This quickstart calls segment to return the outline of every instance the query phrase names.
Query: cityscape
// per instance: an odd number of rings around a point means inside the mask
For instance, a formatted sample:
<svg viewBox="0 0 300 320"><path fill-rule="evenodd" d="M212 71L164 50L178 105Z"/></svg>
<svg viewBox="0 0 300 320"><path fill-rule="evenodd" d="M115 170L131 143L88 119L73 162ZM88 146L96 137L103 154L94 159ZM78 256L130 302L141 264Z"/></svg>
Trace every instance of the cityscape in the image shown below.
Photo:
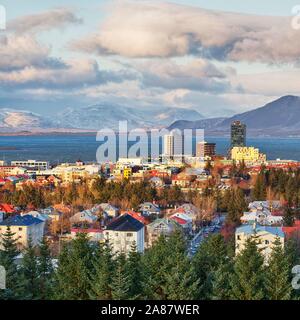
<svg viewBox="0 0 300 320"><path fill-rule="evenodd" d="M0 168L1 200L0 209L1 263L7 271L6 288L0 295L5 299L101 299L173 300L200 299L292 299L297 297L298 292L291 287L292 271L299 258L298 244L300 232L299 192L300 162L288 160L270 160L255 147L247 145L247 126L239 120L231 123L231 143L227 155L216 155L216 143L209 143L203 140L196 143L195 154L184 154L184 138L178 130L163 136L163 151L157 159L120 157L116 162L86 163L78 159L73 163L50 164L47 160L15 160L8 164L2 161ZM163 260L158 264L154 263L161 256ZM256 286L251 287L249 276ZM174 252L170 257L167 251ZM248 280L243 282L245 275Z"/></svg>
<svg viewBox="0 0 300 320"><path fill-rule="evenodd" d="M0 311L15 310L21 315L63 317L57 307L61 301L66 317L77 318L82 311L85 318L118 318L184 316L212 315L215 309L240 316L232 302L255 301L259 303L283 300L291 302L300 300L300 90L300 7L291 1L265 1L143 0L54 0L36 1L2 0L0 7ZM250 317L258 314L253 304L242 304ZM264 310L278 310L270 305Z"/></svg>

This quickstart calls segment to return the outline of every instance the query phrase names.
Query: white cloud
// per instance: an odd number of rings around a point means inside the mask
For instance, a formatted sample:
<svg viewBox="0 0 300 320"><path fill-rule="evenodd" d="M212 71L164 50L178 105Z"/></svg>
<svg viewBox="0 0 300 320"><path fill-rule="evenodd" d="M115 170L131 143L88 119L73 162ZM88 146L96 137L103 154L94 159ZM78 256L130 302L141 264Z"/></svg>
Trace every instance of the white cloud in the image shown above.
<svg viewBox="0 0 300 320"><path fill-rule="evenodd" d="M36 14L24 16L19 18L17 18L8 23L8 30L17 33L22 33L46 31L53 28L61 28L66 26L70 24L78 24L82 23L82 20L76 16L72 10L65 8L57 8L48 11Z"/></svg>
<svg viewBox="0 0 300 320"><path fill-rule="evenodd" d="M4 70L19 69L29 66L43 66L55 61L49 58L50 52L50 48L42 45L33 37L29 35L24 35L20 36L12 34L8 34L10 35L0 37L0 70Z"/></svg>
<svg viewBox="0 0 300 320"><path fill-rule="evenodd" d="M300 69L293 69L295 70L276 71L272 71L263 73L249 74L241 74L231 78L231 83L236 86L240 86L246 93L251 94L257 94L271 96L276 96L290 94L300 95Z"/></svg>
<svg viewBox="0 0 300 320"><path fill-rule="evenodd" d="M148 61L144 63L138 63L134 64L137 70L141 73L143 86L149 87L159 87L167 89L186 89L211 92L221 92L230 89L230 84L227 79L226 70L219 69L212 63L203 59L198 58L184 63L177 63L170 59L163 59L152 61Z"/></svg>
<svg viewBox="0 0 300 320"><path fill-rule="evenodd" d="M111 7L111 12L101 26L99 32L73 43L72 47L82 51L96 53L100 55L113 54L129 57L165 57L195 55L211 57L222 60L227 59L235 61L260 61L270 63L293 62L299 59L300 49L299 32L291 28L291 19L287 17L270 17L212 11L169 3L150 1L126 1L119 1Z"/></svg>

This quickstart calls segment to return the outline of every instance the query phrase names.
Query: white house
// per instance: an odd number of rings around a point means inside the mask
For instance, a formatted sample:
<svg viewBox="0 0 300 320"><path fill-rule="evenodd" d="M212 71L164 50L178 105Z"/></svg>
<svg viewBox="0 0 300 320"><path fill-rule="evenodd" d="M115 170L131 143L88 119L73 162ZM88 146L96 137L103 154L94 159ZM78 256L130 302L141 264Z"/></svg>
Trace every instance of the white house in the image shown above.
<svg viewBox="0 0 300 320"><path fill-rule="evenodd" d="M113 206L108 203L102 203L99 205L102 211L107 214L107 216L114 218L118 216L119 212L119 209Z"/></svg>
<svg viewBox="0 0 300 320"><path fill-rule="evenodd" d="M149 247L152 246L155 241L161 236L169 237L172 233L180 228L180 227L176 221L164 218L160 219L156 219L151 223L146 226L147 232L147 242Z"/></svg>
<svg viewBox="0 0 300 320"><path fill-rule="evenodd" d="M283 214L282 216L279 210L279 216L278 213L278 209L280 209L281 205L279 201L254 201L249 204L248 209L249 207L249 212L244 212L241 218L241 223L246 224L252 224L256 222L261 225L272 226L281 226L283 223ZM277 211L275 216L274 211Z"/></svg>
<svg viewBox="0 0 300 320"><path fill-rule="evenodd" d="M83 222L90 223L95 223L97 221L97 217L87 210L85 211L79 212L75 214L75 215L70 218L70 222L73 224L80 223L85 223Z"/></svg>
<svg viewBox="0 0 300 320"><path fill-rule="evenodd" d="M87 234L89 241L94 242L99 242L103 240L104 240L103 230L95 228L86 228L88 229L80 228L72 228L71 231L71 238L73 238L74 239L78 233L83 233Z"/></svg>
<svg viewBox="0 0 300 320"><path fill-rule="evenodd" d="M138 252L144 252L145 241L144 228L144 224L128 214L125 214L120 216L110 223L107 227L105 231L105 238L110 244L114 253L121 252L127 254L131 251L133 243L135 244Z"/></svg>
<svg viewBox="0 0 300 320"><path fill-rule="evenodd" d="M13 217L6 219L0 223L0 237L6 233L8 227L10 228L11 232L15 234L15 238L17 241L18 248L22 248L27 246L30 238L32 243L35 246L39 244L42 239L44 235L44 228L45 222L41 220L30 215L20 216L18 215Z"/></svg>
<svg viewBox="0 0 300 320"><path fill-rule="evenodd" d="M246 242L248 238L253 238L257 241L258 247L261 251L264 256L266 261L267 261L272 251L276 238L279 238L283 248L284 246L284 239L285 237L281 227L262 226L255 223L252 225L244 225L236 229L235 236L235 252L237 256L245 247Z"/></svg>
<svg viewBox="0 0 300 320"><path fill-rule="evenodd" d="M161 210L160 209L156 204L150 202L146 202L142 204L141 204L139 208L139 209L143 215L148 216L153 214L154 215L159 215Z"/></svg>

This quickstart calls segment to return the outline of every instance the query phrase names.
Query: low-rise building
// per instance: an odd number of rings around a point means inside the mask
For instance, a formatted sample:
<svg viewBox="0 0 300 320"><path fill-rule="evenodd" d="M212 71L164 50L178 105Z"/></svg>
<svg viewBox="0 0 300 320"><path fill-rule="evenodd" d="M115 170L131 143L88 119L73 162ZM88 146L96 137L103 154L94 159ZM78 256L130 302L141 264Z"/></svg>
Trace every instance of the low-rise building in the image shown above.
<svg viewBox="0 0 300 320"><path fill-rule="evenodd" d="M147 216L154 215L159 215L161 211L159 207L154 203L150 202L146 202L142 204L141 204L139 208L139 209L143 215Z"/></svg>
<svg viewBox="0 0 300 320"><path fill-rule="evenodd" d="M261 153L260 153L258 148L250 147L233 147L231 150L231 159L240 162L240 161L251 162L260 162L262 163L266 162L266 155Z"/></svg>
<svg viewBox="0 0 300 320"><path fill-rule="evenodd" d="M248 209L249 207L249 212L244 212L241 218L241 223L246 224L252 224L256 222L261 225L272 226L281 226L283 223L283 213L281 207L280 201L254 201L249 204Z"/></svg>
<svg viewBox="0 0 300 320"><path fill-rule="evenodd" d="M114 253L123 253L127 255L132 249L134 243L138 252L144 252L145 242L144 228L144 224L139 221L128 214L125 214L120 216L110 223L107 227L105 231L105 238L110 244Z"/></svg>
<svg viewBox="0 0 300 320"><path fill-rule="evenodd" d="M17 160L15 161L11 161L11 165L14 166L22 167L27 168L41 170L48 170L49 168L49 162L45 161L33 160L25 160L27 161L21 160Z"/></svg>
<svg viewBox="0 0 300 320"><path fill-rule="evenodd" d="M74 215L69 219L72 225L76 224L85 223L92 224L96 222L98 218L95 215L91 214L88 210L84 210L86 211L79 212Z"/></svg>
<svg viewBox="0 0 300 320"><path fill-rule="evenodd" d="M38 245L41 241L44 235L44 230L45 222L41 220L30 215L26 215L22 216L17 215L4 220L0 224L0 236L6 233L8 227L10 228L11 232L15 234L14 237L17 241L17 247L22 248L27 247L30 239L34 246Z"/></svg>
<svg viewBox="0 0 300 320"><path fill-rule="evenodd" d="M284 233L281 227L262 226L255 223L252 225L244 225L236 229L235 236L235 251L236 255L240 254L243 250L248 239L255 239L258 247L261 251L267 262L274 246L274 243L277 237L284 248L284 243L285 237Z"/></svg>
<svg viewBox="0 0 300 320"><path fill-rule="evenodd" d="M153 222L148 225L147 226L147 246L150 247L154 244L157 239L161 236L169 237L172 233L180 228L176 221L169 219L163 218L161 219L157 219Z"/></svg>
<svg viewBox="0 0 300 320"><path fill-rule="evenodd" d="M103 231L102 229L94 228L71 228L71 238L74 239L78 233L83 233L87 234L88 239L92 242L100 242L104 241L104 236Z"/></svg>
<svg viewBox="0 0 300 320"><path fill-rule="evenodd" d="M119 209L115 207L108 203L102 203L99 205L104 214L105 214L109 217L113 218L117 217L119 213Z"/></svg>

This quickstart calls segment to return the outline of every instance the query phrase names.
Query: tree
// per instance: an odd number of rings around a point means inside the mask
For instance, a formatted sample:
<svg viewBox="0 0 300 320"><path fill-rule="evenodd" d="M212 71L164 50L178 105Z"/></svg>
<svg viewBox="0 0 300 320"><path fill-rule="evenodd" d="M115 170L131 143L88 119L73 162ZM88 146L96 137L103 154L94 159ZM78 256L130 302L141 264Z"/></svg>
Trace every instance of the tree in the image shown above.
<svg viewBox="0 0 300 320"><path fill-rule="evenodd" d="M25 295L27 299L31 300L38 299L39 297L39 277L38 272L37 259L35 251L35 247L34 249L31 239L29 239L28 245L25 250L24 253L21 268L21 272L23 273L25 281Z"/></svg>
<svg viewBox="0 0 300 320"><path fill-rule="evenodd" d="M129 299L129 289L128 276L126 273L126 258L124 254L120 254L117 258L116 263L116 267L115 272L112 278L111 288L112 292L112 298L115 300L125 300Z"/></svg>
<svg viewBox="0 0 300 320"><path fill-rule="evenodd" d="M233 263L232 261L229 257L226 262L224 260L217 270L213 272L212 277L212 299L219 300L229 300L231 297L231 287L230 278L233 272Z"/></svg>
<svg viewBox="0 0 300 320"><path fill-rule="evenodd" d="M137 252L137 248L135 244L132 247L127 260L126 263L126 271L128 278L128 285L129 289L128 291L128 295L130 299L134 299L141 298L143 294L143 288L144 274L141 259L141 253Z"/></svg>
<svg viewBox="0 0 300 320"><path fill-rule="evenodd" d="M267 298L271 300L287 300L291 298L291 290L292 292L290 277L290 266L288 258L285 254L280 241L278 237L277 237L274 243L274 246L268 262L267 270L265 279L266 293Z"/></svg>
<svg viewBox="0 0 300 320"><path fill-rule="evenodd" d="M178 260L173 265L168 272L165 272L165 282L163 286L166 300L192 300L197 298L197 291L199 283L196 273L189 259L186 256ZM172 257L168 257L167 259L173 260Z"/></svg>
<svg viewBox="0 0 300 320"><path fill-rule="evenodd" d="M39 247L38 265L39 283L39 289L40 299L45 300L50 299L53 293L53 284L54 270L52 262L50 250L46 239L44 237Z"/></svg>
<svg viewBox="0 0 300 320"><path fill-rule="evenodd" d="M5 268L6 272L6 289L0 291L0 297L3 299L22 299L24 296L24 280L22 276L17 271L17 267L15 261L15 259L19 253L17 246L17 240L15 239L15 235L8 226L6 232L2 235L1 239L1 243L2 249L0 253L0 264Z"/></svg>
<svg viewBox="0 0 300 320"><path fill-rule="evenodd" d="M232 289L231 290L231 298L238 300L260 300L265 298L264 281L265 272L264 265L264 258L260 252L257 247L256 239L249 238L246 242L244 250L237 256L235 261L234 268L234 272L231 278L230 284Z"/></svg>
<svg viewBox="0 0 300 320"><path fill-rule="evenodd" d="M104 244L100 244L93 260L93 271L90 277L90 285L91 287L89 291L89 297L94 300L108 300L112 299L112 292L111 288L112 278L115 271L115 265L112 254L111 249L108 243Z"/></svg>
<svg viewBox="0 0 300 320"><path fill-rule="evenodd" d="M226 216L227 223L237 225L241 224L240 223L240 217L242 216L243 212L246 208L246 203L244 195L243 190L239 188L235 189L233 189L230 194L230 198L228 199L227 208L227 218Z"/></svg>
<svg viewBox="0 0 300 320"><path fill-rule="evenodd" d="M142 256L143 269L145 270L145 278L144 291L147 299L155 299L162 300L167 298L167 287L166 283L168 282L167 276L170 272L171 269L185 259L186 255L186 245L184 237L181 231L176 231L168 238L160 236L153 246Z"/></svg>
<svg viewBox="0 0 300 320"><path fill-rule="evenodd" d="M214 272L216 272L220 267L223 264L227 261L229 255L228 253L228 249L224 241L224 238L220 234L216 234L209 237L202 243L193 259L193 266L196 273L199 281L198 292L198 299L210 299L212 294L213 285L212 281Z"/></svg>
<svg viewBox="0 0 300 320"><path fill-rule="evenodd" d="M264 176L264 172L262 169L261 172L257 175L253 190L252 191L252 196L253 200L258 200L262 201L266 199L266 188Z"/></svg>
<svg viewBox="0 0 300 320"><path fill-rule="evenodd" d="M92 271L93 266L92 263L93 252L86 234L79 233L74 240L64 246L58 260L58 267L56 272L55 297L59 299L76 300L84 300L89 298L88 293L90 289L90 281L89 277Z"/></svg>
<svg viewBox="0 0 300 320"><path fill-rule="evenodd" d="M294 225L294 221L295 219L293 209L288 206L287 206L284 211L285 211L284 214L284 219L283 217L284 224L285 226L289 226L289 227Z"/></svg>

